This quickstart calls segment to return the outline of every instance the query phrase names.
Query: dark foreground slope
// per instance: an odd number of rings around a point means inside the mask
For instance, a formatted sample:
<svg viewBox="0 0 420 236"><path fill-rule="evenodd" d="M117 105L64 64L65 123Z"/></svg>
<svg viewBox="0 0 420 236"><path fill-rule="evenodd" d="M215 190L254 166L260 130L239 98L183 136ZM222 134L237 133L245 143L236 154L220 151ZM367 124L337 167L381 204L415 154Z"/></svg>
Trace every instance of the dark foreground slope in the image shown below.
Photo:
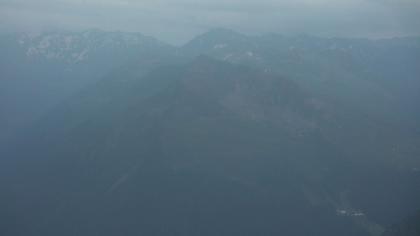
<svg viewBox="0 0 420 236"><path fill-rule="evenodd" d="M417 212L417 213L409 217L408 217L401 222L390 227L389 228L383 235L384 236L416 236L420 235L420 212Z"/></svg>
<svg viewBox="0 0 420 236"><path fill-rule="evenodd" d="M84 93L62 104L27 135L24 141L10 150L2 161L0 208L1 235L278 235L380 235L385 227L418 206L420 173L411 169L418 153L416 135L399 130L363 114L358 114L346 107L338 107L305 92L295 82L267 73L201 57L184 66L161 67L147 76L107 79ZM399 148L393 152L391 144Z"/></svg>

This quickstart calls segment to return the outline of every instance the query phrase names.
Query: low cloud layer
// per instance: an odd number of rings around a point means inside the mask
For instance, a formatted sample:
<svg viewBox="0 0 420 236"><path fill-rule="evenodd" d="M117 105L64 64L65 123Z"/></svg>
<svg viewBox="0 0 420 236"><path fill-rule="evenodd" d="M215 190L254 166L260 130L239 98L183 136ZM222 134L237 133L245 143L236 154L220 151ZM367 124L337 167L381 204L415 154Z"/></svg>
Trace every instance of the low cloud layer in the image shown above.
<svg viewBox="0 0 420 236"><path fill-rule="evenodd" d="M134 31L145 33L176 44L182 43L194 36L211 28L220 27L229 28L251 34L269 32L275 32L283 34L309 34L323 36L362 37L388 37L420 34L420 0L414 0L243 0L0 0L0 31L35 31L61 29L72 30L80 30L94 28L109 30Z"/></svg>

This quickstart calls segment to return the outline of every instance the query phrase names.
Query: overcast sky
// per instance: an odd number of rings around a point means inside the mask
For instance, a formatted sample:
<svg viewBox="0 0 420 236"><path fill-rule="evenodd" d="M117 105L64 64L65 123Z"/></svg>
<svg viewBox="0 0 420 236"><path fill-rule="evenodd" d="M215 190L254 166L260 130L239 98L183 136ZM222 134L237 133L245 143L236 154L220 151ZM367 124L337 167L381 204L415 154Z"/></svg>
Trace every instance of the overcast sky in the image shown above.
<svg viewBox="0 0 420 236"><path fill-rule="evenodd" d="M69 30L78 30L96 28L107 30L136 31L153 36L165 41L178 44L182 43L194 36L212 28L220 27L233 29L241 32L250 34L270 32L285 34L308 34L322 36L357 37L388 37L408 35L420 35L420 0L0 0L0 31L36 31L62 29Z"/></svg>

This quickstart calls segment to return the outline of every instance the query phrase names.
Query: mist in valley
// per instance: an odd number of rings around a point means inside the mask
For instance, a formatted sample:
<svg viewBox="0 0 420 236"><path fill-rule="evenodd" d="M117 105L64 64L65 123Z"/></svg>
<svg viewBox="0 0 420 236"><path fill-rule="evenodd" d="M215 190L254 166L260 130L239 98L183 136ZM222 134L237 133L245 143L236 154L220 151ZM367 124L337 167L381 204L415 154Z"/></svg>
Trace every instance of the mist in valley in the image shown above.
<svg viewBox="0 0 420 236"><path fill-rule="evenodd" d="M184 235L387 236L418 236L420 232L420 4L413 0L312 0L213 1L171 0L140 1L128 0L31 0L0 0L0 236Z"/></svg>

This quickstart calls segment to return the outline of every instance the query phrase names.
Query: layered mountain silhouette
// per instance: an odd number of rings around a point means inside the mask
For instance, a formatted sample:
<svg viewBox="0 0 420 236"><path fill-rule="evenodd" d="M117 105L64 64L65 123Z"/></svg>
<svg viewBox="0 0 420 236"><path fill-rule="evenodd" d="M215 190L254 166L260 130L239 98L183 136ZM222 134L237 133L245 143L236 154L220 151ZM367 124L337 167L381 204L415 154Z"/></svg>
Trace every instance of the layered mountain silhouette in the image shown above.
<svg viewBox="0 0 420 236"><path fill-rule="evenodd" d="M392 86L386 91L387 78L367 79L364 69L355 69L359 62L351 51L349 58L355 62L346 64L335 57L343 52L326 53L323 49L336 40L301 37L283 40L306 45L301 54L301 63L288 52L291 46L282 46L281 36L250 37L226 30L216 30L195 39L181 49L164 54L160 52L152 59L136 58L94 83L61 102L25 131L24 135L2 152L0 182L5 194L1 196L0 207L7 210L0 212L1 232L6 235L379 235L388 233L391 226L420 207L419 134L416 128L416 114L398 113L394 104L388 104L382 95L392 93L395 104L408 104ZM363 46L375 51L377 47L393 50L418 47L413 38L382 43L359 40L337 40ZM409 72L397 82L418 81L413 77L416 67L407 65ZM363 92L366 88L355 89L371 83L373 94ZM330 69L326 65L339 65L343 73ZM375 65L367 64L367 68L378 74ZM223 54L235 51L235 55L228 58ZM355 97L351 97L340 89L347 89ZM366 100L366 104L358 105L358 99ZM263 51L263 46L277 49ZM417 51L410 49L414 59ZM379 110L370 108L382 104ZM323 78L322 73L332 74Z"/></svg>
<svg viewBox="0 0 420 236"><path fill-rule="evenodd" d="M420 85L418 80L419 68L420 42L418 38L398 38L378 40L330 38L321 38L309 36L284 36L276 34L270 34L258 36L248 36L224 29L216 29L200 36L187 43L183 48L189 55L196 55L205 54L215 58L233 63L245 64L282 75L294 80L311 92L326 96L332 96L337 100L342 101L346 104L353 104L358 108L388 119L402 119L402 114L413 117L405 117L404 122L413 122L418 123L420 112L415 103L419 98ZM399 113L397 117L392 114Z"/></svg>
<svg viewBox="0 0 420 236"><path fill-rule="evenodd" d="M137 33L107 32L96 30L81 32L50 32L39 34L26 34L20 33L5 35L0 35L0 48L2 52L0 56L0 68L1 72L0 87L0 128L2 132L0 139L2 143L16 136L16 131L24 129L38 119L50 109L87 86L93 84L113 71L131 64L134 61L142 61L141 65L137 65L138 69L149 67L162 58L170 58L175 51L173 47L165 44L155 39Z"/></svg>

